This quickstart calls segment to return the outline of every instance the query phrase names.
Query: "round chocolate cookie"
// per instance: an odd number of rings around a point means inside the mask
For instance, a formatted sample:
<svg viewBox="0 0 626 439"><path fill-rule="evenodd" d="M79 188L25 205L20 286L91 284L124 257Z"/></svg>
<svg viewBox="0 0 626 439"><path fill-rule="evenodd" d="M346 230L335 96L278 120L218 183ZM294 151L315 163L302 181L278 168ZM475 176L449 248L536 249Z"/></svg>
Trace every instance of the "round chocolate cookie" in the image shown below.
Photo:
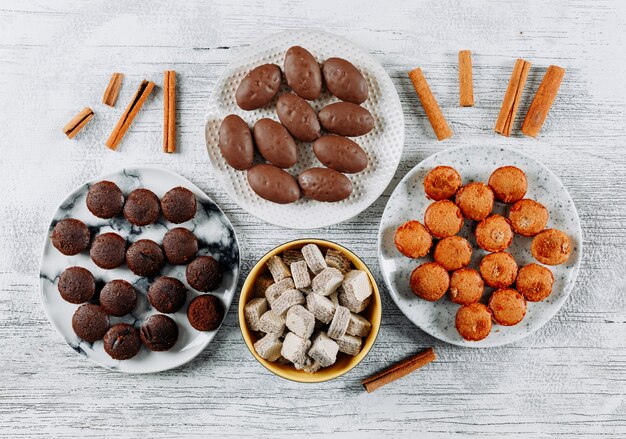
<svg viewBox="0 0 626 439"><path fill-rule="evenodd" d="M141 347L141 341L137 331L135 328L128 324L122 323L113 326L105 333L103 343L105 352L114 359L119 360L125 360L134 357L139 351Z"/></svg>
<svg viewBox="0 0 626 439"><path fill-rule="evenodd" d="M105 269L113 269L122 265L124 261L126 250L126 240L116 233L109 232L100 235L95 238L90 250L90 256L94 263L99 267Z"/></svg>
<svg viewBox="0 0 626 439"><path fill-rule="evenodd" d="M183 187L175 187L166 193L161 200L161 207L163 214L167 220L175 224L182 223L191 219L195 216L197 205L195 195L189 190Z"/></svg>
<svg viewBox="0 0 626 439"><path fill-rule="evenodd" d="M90 342L94 342L102 338L109 328L109 319L107 315L99 306L92 304L84 304L77 309L73 315L72 320L72 327L77 336L86 341Z"/></svg>
<svg viewBox="0 0 626 439"><path fill-rule="evenodd" d="M126 253L126 263L132 272L140 276L155 276L163 267L165 262L163 252L160 246L152 240L142 239L132 244L128 249Z"/></svg>
<svg viewBox="0 0 626 439"><path fill-rule="evenodd" d="M122 192L118 186L114 183L109 181L101 181L90 186L86 200L87 207L92 214L100 218L112 218L121 212L124 204L124 197Z"/></svg>
<svg viewBox="0 0 626 439"><path fill-rule="evenodd" d="M80 304L90 300L95 294L96 283L94 277L90 271L82 267L74 266L66 269L60 276L58 284L58 289L62 298L69 303Z"/></svg>
<svg viewBox="0 0 626 439"><path fill-rule="evenodd" d="M166 351L172 348L175 344L178 338L178 333L179 333L177 325L171 318L162 314L155 314L145 320L140 329L140 338L144 345L151 351Z"/></svg>
<svg viewBox="0 0 626 439"><path fill-rule="evenodd" d="M224 309L220 300L215 296L208 294L203 294L193 299L190 303L187 312L187 316L191 326L200 331L208 331L217 329L222 321L224 314Z"/></svg>
<svg viewBox="0 0 626 439"><path fill-rule="evenodd" d="M158 197L151 191L147 189L136 189L130 193L124 205L123 212L126 219L133 224L139 226L143 226L154 223L158 220L160 210Z"/></svg>
<svg viewBox="0 0 626 439"><path fill-rule="evenodd" d="M174 313L181 309L186 300L187 290L183 283L173 277L161 276L156 281L151 284L148 290L148 299L151 305L160 312L167 313Z"/></svg>
<svg viewBox="0 0 626 439"><path fill-rule="evenodd" d="M55 225L51 234L51 239L53 246L63 254L70 256L80 253L88 248L91 236L90 232L86 225L81 221L73 218L68 218L60 221Z"/></svg>
<svg viewBox="0 0 626 439"><path fill-rule="evenodd" d="M223 271L221 265L212 256L199 256L188 265L186 269L186 278L190 286L195 289L203 292L212 291L218 288L222 281Z"/></svg>
<svg viewBox="0 0 626 439"><path fill-rule="evenodd" d="M108 282L103 288L100 293L99 299L101 308L109 315L120 317L129 313L135 308L137 300L137 293L135 288L128 281L117 279Z"/></svg>
<svg viewBox="0 0 626 439"><path fill-rule="evenodd" d="M164 236L162 244L167 261L171 264L176 265L183 265L189 263L195 256L198 251L198 241L194 234L190 231L184 228L178 228L170 229Z"/></svg>

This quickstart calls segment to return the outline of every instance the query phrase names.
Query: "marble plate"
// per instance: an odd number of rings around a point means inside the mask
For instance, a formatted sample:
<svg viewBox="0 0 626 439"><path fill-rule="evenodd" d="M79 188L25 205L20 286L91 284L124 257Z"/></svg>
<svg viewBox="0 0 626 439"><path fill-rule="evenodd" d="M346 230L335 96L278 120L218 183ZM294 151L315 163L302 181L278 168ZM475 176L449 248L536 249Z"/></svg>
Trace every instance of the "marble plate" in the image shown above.
<svg viewBox="0 0 626 439"><path fill-rule="evenodd" d="M93 236L110 231L116 232L131 242L141 239L151 239L159 243L169 228L184 227L193 231L199 242L199 254L211 255L224 265L225 271L222 285L213 293L220 298L227 313L235 294L240 268L239 248L236 235L232 225L217 205L193 183L176 173L163 169L144 167L132 167L102 176L81 186L68 195L58 208L51 222L45 241L40 271L41 299L48 318L71 348L88 359L106 368L127 373L153 373L177 367L193 359L212 341L218 331L201 332L192 328L187 319L186 312L188 304L198 293L187 284L185 277L185 266L166 265L161 274L178 278L188 287L187 302L179 312L168 315L175 320L179 328L179 338L175 346L167 352L152 352L143 347L134 358L123 361L113 360L104 352L102 342L89 343L78 338L73 331L71 324L72 315L79 305L70 304L62 299L57 289L58 279L63 270L74 265L86 268L93 273L100 285L112 279L123 279L132 283L140 293L135 311L121 318L110 317L111 324L126 322L138 328L147 317L158 312L150 307L146 295L151 279L136 276L125 266L111 270L100 269L91 260L87 251L75 256L63 256L51 243L49 237L54 226L59 220L69 217L80 219L88 225ZM121 216L108 220L95 217L86 207L86 195L91 184L104 180L114 181L127 196L133 189L143 187L151 190L161 198L167 191L176 186L186 187L196 195L198 206L195 218L187 222L175 225L168 222L161 216L157 223L143 227L133 226Z"/></svg>
<svg viewBox="0 0 626 439"><path fill-rule="evenodd" d="M393 177L398 166L404 143L404 116L397 92L388 74L376 59L355 44L336 35L316 30L291 30L272 35L237 53L230 64L216 82L208 103L208 111L205 129L206 146L212 167L227 192L238 205L249 213L268 223L294 229L304 229L325 227L345 221L359 214L373 203L383 192ZM368 167L362 172L348 176L353 185L353 192L348 198L336 203L324 203L304 198L287 205L280 205L262 199L252 191L247 181L246 172L233 169L225 161L219 149L218 138L219 127L224 117L233 113L242 117L251 128L257 120L266 117L278 120L275 110L276 98L264 108L251 111L240 110L235 101L235 93L242 79L252 68L265 63L274 63L282 67L286 50L293 45L300 45L308 49L319 62L333 56L342 57L352 62L364 74L369 86L369 97L362 105L370 111L375 121L374 129L368 135L353 138L367 152L369 160ZM287 171L295 176L309 167L322 166L313 153L310 143L296 141L298 148L298 163ZM325 90L321 96L310 103L316 111L329 104L338 100ZM290 90L283 81L282 93Z"/></svg>
<svg viewBox="0 0 626 439"><path fill-rule="evenodd" d="M403 313L417 326L434 337L452 344L473 347L486 347L503 345L522 339L545 325L562 306L573 288L581 262L582 244L582 234L579 217L571 197L557 176L536 160L515 150L499 147L477 146L446 149L431 156L420 163L405 176L396 188L388 201L380 224L378 246L380 267L386 284L392 298ZM466 184L472 181L487 181L492 171L501 166L510 165L517 166L526 173L528 181L528 191L525 197L534 199L545 205L549 212L548 227L560 229L569 235L573 244L571 256L565 264L551 268L555 281L551 295L542 302L528 304L527 314L522 322L515 326L507 327L494 324L490 335L480 342L468 342L461 338L455 327L455 315L459 306L451 302L447 295L438 302L429 302L417 297L411 292L409 281L412 270L420 264L432 259L431 255L415 261L400 254L394 246L394 232L401 224L412 219L422 222L425 210L432 201L426 198L423 188L424 177L430 170L439 165L448 165L457 169ZM529 251L532 238L526 238L516 235L509 250L520 267L534 261ZM477 269L480 261L487 252L478 248L473 237L474 222L466 221L460 233L472 243L474 250L470 267ZM509 207L496 201L493 212L506 215ZM492 289L487 287L482 301L486 303Z"/></svg>

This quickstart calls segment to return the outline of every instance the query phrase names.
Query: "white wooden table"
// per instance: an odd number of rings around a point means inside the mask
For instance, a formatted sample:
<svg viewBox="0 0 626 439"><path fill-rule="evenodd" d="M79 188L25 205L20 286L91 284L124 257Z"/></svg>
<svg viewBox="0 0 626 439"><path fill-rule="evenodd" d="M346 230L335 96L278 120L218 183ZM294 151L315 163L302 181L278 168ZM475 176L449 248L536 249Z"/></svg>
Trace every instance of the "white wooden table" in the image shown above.
<svg viewBox="0 0 626 439"><path fill-rule="evenodd" d="M440 0L393 3L381 1L182 1L3 1L0 5L0 115L2 202L0 221L0 437L138 437L319 436L447 437L452 434L492 437L617 437L626 434L626 90L624 83L626 43L626 4L603 1L460 2ZM383 288L383 326L372 352L356 369L339 379L320 385L302 385L274 377L254 360L241 339L234 305L214 342L194 362L171 372L145 376L125 376L96 367L69 349L47 321L39 301L39 259L50 216L69 190L102 172L130 164L161 165L178 172L195 182L221 205L237 229L243 252L243 276L265 251L288 239L314 235L342 243L364 258L382 282L377 266L376 237L379 220L389 195L401 177L419 161L445 147L494 141L493 127L515 57L522 57L534 63L519 113L524 114L547 66L554 63L568 69L559 94L538 141L519 136L519 117L512 138L498 141L529 153L545 163L564 181L578 208L584 231L583 267L569 301L547 326L521 342L501 348L478 350L444 345L415 328L397 309ZM355 41L380 60L393 79L405 110L406 144L400 169L383 196L359 217L333 228L298 232L269 226L242 211L227 197L209 171L203 132L205 102L218 75L241 48L270 33L303 27L326 29ZM103 143L141 78L161 82L165 68L178 71L180 154L162 154L162 89L147 102L117 152L108 151ZM360 379L418 350L435 345L439 361L370 395L362 391ZM437 142L405 73L421 65L455 133L450 141ZM474 51L475 108L458 108L457 51L466 48ZM66 139L60 128L83 106L93 106L97 116L73 142ZM113 71L127 74L117 108L111 111L98 102Z"/></svg>

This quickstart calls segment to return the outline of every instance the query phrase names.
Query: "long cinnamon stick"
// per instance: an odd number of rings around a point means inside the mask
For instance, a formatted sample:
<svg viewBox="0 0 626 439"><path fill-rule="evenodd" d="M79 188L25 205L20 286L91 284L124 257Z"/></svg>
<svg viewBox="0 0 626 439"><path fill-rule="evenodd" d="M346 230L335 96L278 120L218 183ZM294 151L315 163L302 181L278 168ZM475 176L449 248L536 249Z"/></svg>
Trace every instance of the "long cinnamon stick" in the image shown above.
<svg viewBox="0 0 626 439"><path fill-rule="evenodd" d="M123 77L123 73L113 73L109 83L104 93L102 101L106 106L114 107L118 97L122 82Z"/></svg>
<svg viewBox="0 0 626 439"><path fill-rule="evenodd" d="M363 384L368 393L370 393L385 385L390 383L422 367L435 360L436 356L433 348L429 348L392 366L373 376L362 381Z"/></svg>
<svg viewBox="0 0 626 439"><path fill-rule="evenodd" d="M471 52L468 50L463 50L459 52L459 74L460 96L460 106L463 107L474 106L473 82Z"/></svg>
<svg viewBox="0 0 626 439"><path fill-rule="evenodd" d="M517 59L515 63L503 101L502 105L495 127L495 132L508 137L511 132L523 91L531 65L531 63L522 59Z"/></svg>
<svg viewBox="0 0 626 439"><path fill-rule="evenodd" d="M80 112L69 122L64 126L63 130L69 139L71 139L93 118L94 114L91 108L87 107Z"/></svg>
<svg viewBox="0 0 626 439"><path fill-rule="evenodd" d="M163 151L167 153L174 153L176 150L176 75L175 71L164 71L164 120L163 143Z"/></svg>
<svg viewBox="0 0 626 439"><path fill-rule="evenodd" d="M114 129L106 142L106 146L113 150L115 150L121 141L123 137L154 87L154 83L145 80L143 80L133 98L123 113Z"/></svg>
<svg viewBox="0 0 626 439"><path fill-rule="evenodd" d="M408 73L410 78L431 125L439 141L453 136L453 134L447 123L439 106L436 101L420 68L417 68Z"/></svg>
<svg viewBox="0 0 626 439"><path fill-rule="evenodd" d="M560 85L565 73L565 69L554 65L550 65L547 70L529 108L523 123L521 130L524 135L532 137L536 137L539 133L560 87Z"/></svg>

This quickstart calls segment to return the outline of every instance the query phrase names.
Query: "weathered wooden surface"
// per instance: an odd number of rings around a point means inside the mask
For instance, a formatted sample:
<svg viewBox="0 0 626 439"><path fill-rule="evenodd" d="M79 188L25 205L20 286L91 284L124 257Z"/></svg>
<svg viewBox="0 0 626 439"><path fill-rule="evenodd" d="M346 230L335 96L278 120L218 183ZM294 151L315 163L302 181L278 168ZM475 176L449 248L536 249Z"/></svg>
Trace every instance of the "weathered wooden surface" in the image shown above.
<svg viewBox="0 0 626 439"><path fill-rule="evenodd" d="M452 434L492 437L617 437L626 434L626 94L623 82L626 47L626 9L623 2L591 1L392 2L374 1L240 2L4 1L0 5L0 102L2 106L0 173L3 187L0 236L0 437L67 437L278 436L326 436L333 432L360 436L447 437ZM374 349L358 368L340 379L320 385L302 385L277 378L255 362L242 341L233 307L214 343L192 363L171 372L145 376L124 376L92 365L68 348L46 319L39 301L38 265L47 224L58 202L73 188L103 171L131 163L166 166L193 180L221 205L238 231L244 253L243 275L266 250L288 239L309 236L331 239L350 247L370 265L377 276L376 236L380 215L395 184L414 164L443 147L487 142L511 145L537 157L561 177L578 207L584 231L584 257L578 283L566 305L545 328L521 342L502 348L475 350L444 345L411 326L383 290L383 326ZM269 226L236 208L210 173L203 134L205 103L216 77L241 48L270 33L304 26L336 32L367 48L386 67L397 87L405 111L406 146L401 166L384 196L357 218L330 229L296 232ZM549 63L567 68L566 78L538 141L519 136L520 117L510 140L494 136L493 127L515 57L534 62L519 113L523 115ZM165 68L178 71L180 155L162 154L162 89L148 100L117 152L108 151L103 145L124 106L143 77L161 83ZM426 346L436 346L439 361L371 395L361 390L360 379ZM437 143L405 73L415 66L421 66L455 134L449 141ZM457 50L473 50L476 107L458 108ZM67 141L60 128L78 111L90 104L97 116L74 141ZM109 78L115 70L126 74L117 109L111 110L99 103Z"/></svg>

